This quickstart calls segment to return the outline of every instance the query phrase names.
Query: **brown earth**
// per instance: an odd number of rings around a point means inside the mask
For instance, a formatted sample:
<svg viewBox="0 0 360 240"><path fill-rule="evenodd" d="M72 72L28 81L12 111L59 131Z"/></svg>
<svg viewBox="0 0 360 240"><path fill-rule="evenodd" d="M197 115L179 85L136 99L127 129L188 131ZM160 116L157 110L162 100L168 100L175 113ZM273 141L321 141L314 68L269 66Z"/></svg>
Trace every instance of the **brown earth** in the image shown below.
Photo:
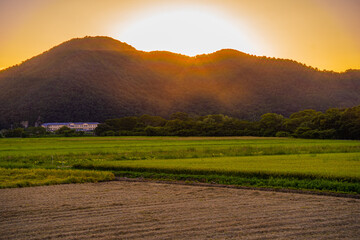
<svg viewBox="0 0 360 240"><path fill-rule="evenodd" d="M227 188L222 188L207 186L193 186L146 182L137 182L116 181L104 183L48 186L14 189L0 189L0 239L187 239L360 239L360 200L356 199L313 195Z"/></svg>

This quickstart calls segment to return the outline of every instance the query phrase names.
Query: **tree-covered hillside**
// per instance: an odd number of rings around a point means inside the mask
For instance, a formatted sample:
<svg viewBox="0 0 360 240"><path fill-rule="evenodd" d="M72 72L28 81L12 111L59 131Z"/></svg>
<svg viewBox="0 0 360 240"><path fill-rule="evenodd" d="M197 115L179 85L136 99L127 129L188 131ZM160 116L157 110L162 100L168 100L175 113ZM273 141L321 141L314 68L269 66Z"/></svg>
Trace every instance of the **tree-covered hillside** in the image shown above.
<svg viewBox="0 0 360 240"><path fill-rule="evenodd" d="M287 116L299 110L312 109L323 111L333 107L351 107L360 104L360 70L350 70L344 73L325 72L314 69L290 60L286 60L252 56L235 50L221 50L212 54L189 57L168 52L141 52L126 44L107 37L88 37L80 39L73 39L54 48L19 65L0 72L0 128L9 127L10 124L28 120L32 124L38 120L43 122L70 121L102 121L106 119L147 114L166 117L175 112L186 112L192 115L223 114L249 120L259 119L262 114L270 112L277 113Z"/></svg>

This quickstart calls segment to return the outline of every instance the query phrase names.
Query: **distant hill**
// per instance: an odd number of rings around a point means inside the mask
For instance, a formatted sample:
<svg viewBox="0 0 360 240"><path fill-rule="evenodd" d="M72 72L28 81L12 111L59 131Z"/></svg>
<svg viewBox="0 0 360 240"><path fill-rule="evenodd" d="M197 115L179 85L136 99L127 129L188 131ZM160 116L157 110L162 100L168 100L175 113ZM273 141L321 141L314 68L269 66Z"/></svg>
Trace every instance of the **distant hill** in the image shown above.
<svg viewBox="0 0 360 240"><path fill-rule="evenodd" d="M139 51L127 44L107 37L87 37L80 39L73 39L57 46L42 54L13 67L0 71L0 127L7 127L12 123L28 120L32 124L38 119L44 122L69 121L103 121L110 118L147 114L166 116L178 111L201 115L219 113L246 119L258 119L263 113L274 112L287 116L294 112L305 109L325 110L332 107L351 107L360 104L360 70L349 70L343 73L325 72L308 67L295 61L252 56L238 51L227 49L210 54L192 57L166 52L155 51L150 53Z"/></svg>

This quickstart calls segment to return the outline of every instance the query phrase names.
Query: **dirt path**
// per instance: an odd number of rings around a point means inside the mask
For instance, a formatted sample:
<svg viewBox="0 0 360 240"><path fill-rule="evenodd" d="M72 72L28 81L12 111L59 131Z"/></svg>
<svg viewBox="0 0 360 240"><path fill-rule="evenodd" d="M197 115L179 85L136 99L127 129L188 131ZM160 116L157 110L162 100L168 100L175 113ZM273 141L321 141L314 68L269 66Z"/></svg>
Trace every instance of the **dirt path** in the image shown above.
<svg viewBox="0 0 360 240"><path fill-rule="evenodd" d="M117 181L105 183L49 186L18 189L0 189L0 239L187 239L360 239L360 200L356 199L300 194L199 186L176 185L146 182L124 182Z"/></svg>

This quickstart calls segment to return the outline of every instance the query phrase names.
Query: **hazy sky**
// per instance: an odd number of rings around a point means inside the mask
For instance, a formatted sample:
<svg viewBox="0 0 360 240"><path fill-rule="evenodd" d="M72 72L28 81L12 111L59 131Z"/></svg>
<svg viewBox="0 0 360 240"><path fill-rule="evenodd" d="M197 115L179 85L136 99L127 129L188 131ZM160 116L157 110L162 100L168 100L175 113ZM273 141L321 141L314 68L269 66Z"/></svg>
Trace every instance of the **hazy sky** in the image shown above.
<svg viewBox="0 0 360 240"><path fill-rule="evenodd" d="M341 71L351 68L360 69L360 0L100 0L0 0L0 69L16 64L41 53L52 47L72 38L78 37L104 35L126 42L140 50L166 50L191 55L211 52L224 48L232 48L255 55L292 59L322 69Z"/></svg>

